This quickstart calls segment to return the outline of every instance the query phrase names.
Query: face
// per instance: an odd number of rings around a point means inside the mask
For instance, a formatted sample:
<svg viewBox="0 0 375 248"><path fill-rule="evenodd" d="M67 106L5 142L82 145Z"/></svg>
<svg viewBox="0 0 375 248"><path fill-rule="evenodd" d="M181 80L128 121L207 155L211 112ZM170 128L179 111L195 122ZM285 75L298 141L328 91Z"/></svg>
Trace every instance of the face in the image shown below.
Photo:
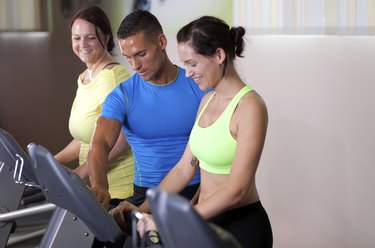
<svg viewBox="0 0 375 248"><path fill-rule="evenodd" d="M72 47L75 54L85 63L89 65L95 64L103 55L106 50L105 50L98 39L101 39L102 43L106 44L104 36L99 29L98 31L99 37L96 34L95 30L95 26L91 23L85 20L81 19L76 19L73 24L71 29L72 35Z"/></svg>
<svg viewBox="0 0 375 248"><path fill-rule="evenodd" d="M195 51L188 42L178 43L178 52L180 59L184 66L186 71L186 76L193 78L200 88L202 90L206 90L215 87L222 77L222 59L216 54L212 56L204 56L195 52Z"/></svg>
<svg viewBox="0 0 375 248"><path fill-rule="evenodd" d="M160 77L161 69L165 61L165 54L166 40L164 35L159 35L159 37L153 39L146 37L142 32L129 37L123 39L119 39L119 44L120 50L123 56L125 56L128 62L134 71L138 73L143 80L152 82L157 81Z"/></svg>

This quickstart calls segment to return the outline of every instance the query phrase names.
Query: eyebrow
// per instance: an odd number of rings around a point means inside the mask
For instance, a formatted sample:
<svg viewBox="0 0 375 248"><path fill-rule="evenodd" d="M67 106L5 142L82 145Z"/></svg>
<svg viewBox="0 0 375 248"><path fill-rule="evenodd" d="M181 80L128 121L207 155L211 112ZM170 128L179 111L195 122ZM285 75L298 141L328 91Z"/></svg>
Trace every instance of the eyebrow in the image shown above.
<svg viewBox="0 0 375 248"><path fill-rule="evenodd" d="M195 61L192 59L188 59L184 61L181 62L186 63L191 63Z"/></svg>
<svg viewBox="0 0 375 248"><path fill-rule="evenodd" d="M136 56L140 54L141 53L146 51L146 49L142 49L144 50L138 51L135 53L131 55L127 55L123 53L122 54L122 55L127 57Z"/></svg>
<svg viewBox="0 0 375 248"><path fill-rule="evenodd" d="M85 34L84 36L89 36L91 35L98 36L94 33L87 33L89 34ZM81 36L83 35L81 35L76 33L72 33L72 35Z"/></svg>

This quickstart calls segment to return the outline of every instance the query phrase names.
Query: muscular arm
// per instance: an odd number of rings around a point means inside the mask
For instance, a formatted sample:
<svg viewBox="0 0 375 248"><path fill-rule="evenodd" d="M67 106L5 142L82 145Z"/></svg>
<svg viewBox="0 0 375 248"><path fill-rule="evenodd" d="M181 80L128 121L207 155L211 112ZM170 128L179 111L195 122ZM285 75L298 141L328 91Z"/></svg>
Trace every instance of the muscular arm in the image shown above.
<svg viewBox="0 0 375 248"><path fill-rule="evenodd" d="M227 180L221 185L217 185L216 191L208 197L198 203L196 206L197 211L206 219L208 219L232 208L242 206L250 203L259 198L255 186L255 175L264 145L268 120L267 109L262 99L256 93L242 100L237 108L236 113L233 117L236 124L235 132L237 141L237 148L233 162L231 171ZM231 125L231 130L233 130Z"/></svg>
<svg viewBox="0 0 375 248"><path fill-rule="evenodd" d="M130 147L128 144L124 134L123 131L121 131L116 143L110 153L108 157L109 168L112 167L112 162L116 161L119 157L125 153ZM74 170L81 178L85 179L89 177L89 170L87 162L78 167Z"/></svg>
<svg viewBox="0 0 375 248"><path fill-rule="evenodd" d="M119 121L112 119L100 117L97 121L95 130L91 141L90 148L87 158L87 162L89 171L89 177L91 185L91 189L94 194L98 200L102 202L104 206L108 207L110 196L108 192L108 184L107 173L109 166L108 159L111 151L119 137L121 130L121 124Z"/></svg>

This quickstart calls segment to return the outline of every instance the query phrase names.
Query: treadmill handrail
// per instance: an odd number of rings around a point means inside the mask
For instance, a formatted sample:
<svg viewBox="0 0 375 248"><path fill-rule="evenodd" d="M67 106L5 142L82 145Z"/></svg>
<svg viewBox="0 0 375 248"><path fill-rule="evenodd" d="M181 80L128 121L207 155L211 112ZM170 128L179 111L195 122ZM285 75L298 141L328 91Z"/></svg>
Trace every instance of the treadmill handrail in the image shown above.
<svg viewBox="0 0 375 248"><path fill-rule="evenodd" d="M55 209L57 205L50 203L46 203L41 205L29 207L24 209L15 210L5 213L1 213L0 216L0 222L7 222L12 221L16 219L30 216L34 215L51 211Z"/></svg>

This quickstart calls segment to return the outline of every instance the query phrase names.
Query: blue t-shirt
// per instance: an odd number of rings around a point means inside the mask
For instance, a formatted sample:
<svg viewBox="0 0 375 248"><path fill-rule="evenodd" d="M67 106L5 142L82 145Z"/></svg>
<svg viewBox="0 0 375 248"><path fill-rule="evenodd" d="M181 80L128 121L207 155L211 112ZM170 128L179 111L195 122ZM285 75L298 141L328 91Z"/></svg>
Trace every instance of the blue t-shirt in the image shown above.
<svg viewBox="0 0 375 248"><path fill-rule="evenodd" d="M175 81L163 86L155 85L149 82L143 81L137 73L114 89L107 97L102 108L102 117L115 119L123 123L122 127L134 154L135 175L134 180L134 184L141 187L156 187L166 175L180 159L186 147L195 119L200 102L205 92L201 91L195 83L193 79L185 77L185 69L179 68L178 75ZM190 183L190 185L199 183L200 179L199 171Z"/></svg>

